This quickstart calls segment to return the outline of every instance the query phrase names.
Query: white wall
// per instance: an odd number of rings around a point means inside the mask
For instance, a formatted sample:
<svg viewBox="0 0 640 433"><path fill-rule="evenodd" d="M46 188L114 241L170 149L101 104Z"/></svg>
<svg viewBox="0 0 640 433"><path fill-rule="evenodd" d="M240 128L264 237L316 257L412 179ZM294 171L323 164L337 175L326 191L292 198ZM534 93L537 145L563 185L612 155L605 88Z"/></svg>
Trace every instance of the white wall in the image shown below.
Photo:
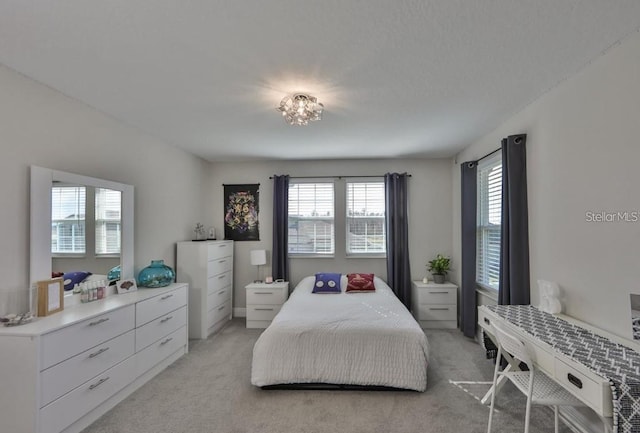
<svg viewBox="0 0 640 433"><path fill-rule="evenodd" d="M564 290L566 313L623 337L631 338L629 293L640 293L640 222L587 222L586 212L640 211L640 190L638 186L638 162L640 158L640 141L637 136L640 117L640 34L635 33L621 44L611 49L575 76L567 80L511 118L490 134L470 146L456 157L458 162L475 159L499 147L501 138L518 133L528 133L527 147L532 303L538 303L536 279L556 280ZM460 165L455 163L452 169L454 218L454 258L460 262Z"/></svg>
<svg viewBox="0 0 640 433"><path fill-rule="evenodd" d="M452 233L450 160L361 160L323 161L279 161L244 163L213 163L210 177L208 198L214 218L213 223L219 238L223 238L223 184L260 183L260 241L235 242L234 299L234 308L244 308L246 304L244 286L256 278L256 267L250 265L249 257L251 249L266 249L269 253L269 263L262 267L262 276L271 275L272 221L273 184L269 177L275 174L288 174L293 177L300 176L381 175L387 172L409 172L412 176L409 181L409 201L410 263L413 279L422 279L426 272L426 262L438 253L451 254L451 239ZM344 242L337 241L335 258L312 259L306 258L290 259L290 280L293 287L305 276L324 271L346 272L372 272L386 279L386 259L346 258L344 251ZM336 237L344 237L344 215L336 215ZM342 200L341 188L336 187L336 200Z"/></svg>
<svg viewBox="0 0 640 433"><path fill-rule="evenodd" d="M163 259L171 266L175 266L175 241L189 239L195 222L206 220L204 202L209 163L154 138L4 67L0 66L0 189L0 220L2 224L3 241L0 245L0 314L26 307L29 264L29 165L36 165L135 185L135 271L145 266L153 259Z"/></svg>

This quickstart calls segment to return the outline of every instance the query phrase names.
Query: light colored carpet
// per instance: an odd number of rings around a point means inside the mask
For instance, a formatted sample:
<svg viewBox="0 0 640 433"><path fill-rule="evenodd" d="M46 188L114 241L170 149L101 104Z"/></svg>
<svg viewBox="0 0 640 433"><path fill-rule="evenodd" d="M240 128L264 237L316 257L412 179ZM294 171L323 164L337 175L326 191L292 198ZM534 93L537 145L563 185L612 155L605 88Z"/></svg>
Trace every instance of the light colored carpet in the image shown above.
<svg viewBox="0 0 640 433"><path fill-rule="evenodd" d="M84 433L260 433L283 432L310 433L330 432L353 433L387 432L400 433L485 433L489 410L477 400L488 390L489 384L476 382L491 382L494 364L485 359L483 349L456 330L426 330L432 353L429 367L427 391L423 393L407 391L322 391L262 390L250 384L251 359L253 344L262 331L245 329L243 319L234 319L224 330L207 340L191 342L189 353L164 371L86 429ZM494 432L510 433L523 431L525 397L508 384L498 396ZM553 432L552 413L546 408L538 407L533 410L531 433ZM570 433L569 428L561 427L562 433Z"/></svg>

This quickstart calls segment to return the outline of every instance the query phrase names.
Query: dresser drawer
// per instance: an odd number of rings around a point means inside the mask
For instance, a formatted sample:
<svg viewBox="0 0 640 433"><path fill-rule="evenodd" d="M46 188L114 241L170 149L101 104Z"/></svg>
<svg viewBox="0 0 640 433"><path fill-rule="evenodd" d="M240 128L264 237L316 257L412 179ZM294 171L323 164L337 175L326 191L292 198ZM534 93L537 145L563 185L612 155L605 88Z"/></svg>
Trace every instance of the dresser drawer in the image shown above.
<svg viewBox="0 0 640 433"><path fill-rule="evenodd" d="M225 288L211 294L207 298L208 310L221 305L225 302L229 301L231 298L231 285Z"/></svg>
<svg viewBox="0 0 640 433"><path fill-rule="evenodd" d="M231 303L232 302L228 301L214 308L208 312L207 323L207 328L210 328L217 323L222 320L228 319L231 313Z"/></svg>
<svg viewBox="0 0 640 433"><path fill-rule="evenodd" d="M231 285L231 278L233 272L229 271L218 275L212 276L208 278L207 287L207 293L211 294L220 290L221 289Z"/></svg>
<svg viewBox="0 0 640 433"><path fill-rule="evenodd" d="M41 344L42 364L41 370L43 370L100 344L126 332L133 329L135 320L134 315L135 311L133 304L125 307L103 314L42 336Z"/></svg>
<svg viewBox="0 0 640 433"><path fill-rule="evenodd" d="M456 305L426 305L422 304L418 306L417 316L418 320L435 320L437 321L442 320L453 321L457 320L457 309Z"/></svg>
<svg viewBox="0 0 640 433"><path fill-rule="evenodd" d="M417 304L457 304L457 293L456 289L438 288L421 288L417 290Z"/></svg>
<svg viewBox="0 0 640 433"><path fill-rule="evenodd" d="M152 298L140 302L136 304L136 327L138 327L187 304L187 292L186 285L175 290L161 294ZM145 289L149 291L154 289Z"/></svg>
<svg viewBox="0 0 640 433"><path fill-rule="evenodd" d="M555 361L555 379L582 401L586 403L599 413L603 412L602 401L602 394L601 389L598 383L584 375L573 366L556 358Z"/></svg>
<svg viewBox="0 0 640 433"><path fill-rule="evenodd" d="M40 410L40 426L46 426L47 431L59 432L105 401L134 380L136 376L136 366L135 357L132 356L101 374L84 383L67 394L54 401Z"/></svg>
<svg viewBox="0 0 640 433"><path fill-rule="evenodd" d="M136 329L135 334L135 350L139 351L178 329L186 326L187 318L187 307L183 306L177 310L168 313Z"/></svg>
<svg viewBox="0 0 640 433"><path fill-rule="evenodd" d="M134 354L134 346L135 334L132 330L54 366L49 368L41 373L41 394L40 407L44 406L95 376L101 373Z"/></svg>
<svg viewBox="0 0 640 433"><path fill-rule="evenodd" d="M271 321L277 314L281 310L281 305L271 305L267 304L265 305L248 305L246 313L247 321Z"/></svg>
<svg viewBox="0 0 640 433"><path fill-rule="evenodd" d="M147 371L155 365L159 363L173 353L182 348L187 344L187 331L186 327L182 327L152 344L141 351L136 353L135 357L138 371L138 375L140 375Z"/></svg>
<svg viewBox="0 0 640 433"><path fill-rule="evenodd" d="M208 244L208 256L209 260L217 259L232 256L233 252L233 244L230 242L226 242L222 243Z"/></svg>
<svg viewBox="0 0 640 433"><path fill-rule="evenodd" d="M233 260L230 256L226 258L222 258L213 260L207 263L207 274L209 277L218 275L224 272L230 271L232 270Z"/></svg>
<svg viewBox="0 0 640 433"><path fill-rule="evenodd" d="M246 289L246 301L247 305L256 304L262 305L266 304L273 305L281 305L285 302L287 298L288 290L282 289L275 289L258 288L254 289Z"/></svg>

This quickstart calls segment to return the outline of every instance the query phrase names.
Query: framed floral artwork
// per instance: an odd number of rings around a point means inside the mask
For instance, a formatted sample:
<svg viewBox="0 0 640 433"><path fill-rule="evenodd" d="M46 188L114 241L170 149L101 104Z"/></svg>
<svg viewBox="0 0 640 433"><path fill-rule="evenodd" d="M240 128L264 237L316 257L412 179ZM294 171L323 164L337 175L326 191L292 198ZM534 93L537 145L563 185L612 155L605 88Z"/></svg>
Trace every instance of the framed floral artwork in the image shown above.
<svg viewBox="0 0 640 433"><path fill-rule="evenodd" d="M259 212L259 184L245 184L243 185L224 185L225 213L224 217L225 239L239 241L260 241L258 216Z"/></svg>

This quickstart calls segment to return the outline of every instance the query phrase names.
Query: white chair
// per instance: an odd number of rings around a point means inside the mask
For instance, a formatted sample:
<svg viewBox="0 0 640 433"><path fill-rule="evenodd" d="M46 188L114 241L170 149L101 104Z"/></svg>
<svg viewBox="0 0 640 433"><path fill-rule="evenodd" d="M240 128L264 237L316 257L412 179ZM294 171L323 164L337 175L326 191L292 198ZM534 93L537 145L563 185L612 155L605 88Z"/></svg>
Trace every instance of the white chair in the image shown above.
<svg viewBox="0 0 640 433"><path fill-rule="evenodd" d="M524 433L529 433L531 404L553 406L555 417L555 432L558 433L559 424L558 415L558 406L566 405L571 406L584 406L581 402L569 392L541 371L535 369L532 356L522 341L493 323L493 331L497 344L498 349L493 381L493 390L487 432L491 432L495 401L495 396L499 390L498 379L501 375L509 380L527 397ZM506 355L513 368L500 371L500 364L501 354L506 353L511 355L512 359ZM517 364L520 361L526 364L529 371L518 371Z"/></svg>

